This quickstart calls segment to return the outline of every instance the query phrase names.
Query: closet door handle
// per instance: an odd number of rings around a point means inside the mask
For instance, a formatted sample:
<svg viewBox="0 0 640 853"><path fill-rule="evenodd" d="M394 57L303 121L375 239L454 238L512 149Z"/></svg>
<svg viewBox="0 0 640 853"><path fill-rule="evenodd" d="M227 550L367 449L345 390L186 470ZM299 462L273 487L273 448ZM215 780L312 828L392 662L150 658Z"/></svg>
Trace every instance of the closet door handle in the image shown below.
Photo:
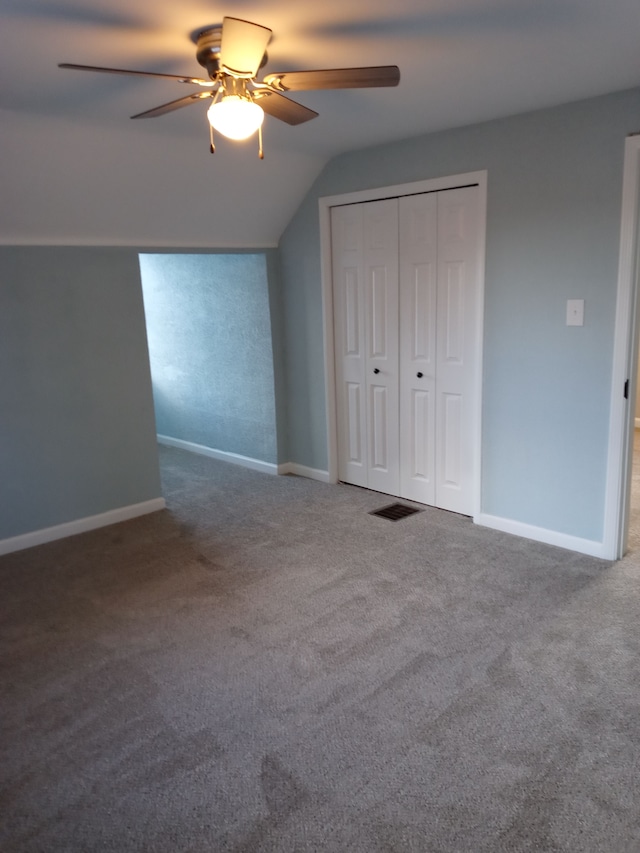
<svg viewBox="0 0 640 853"><path fill-rule="evenodd" d="M416 378L421 378L423 377L423 373L421 372L417 372L416 376L418 377Z"/></svg>
<svg viewBox="0 0 640 853"><path fill-rule="evenodd" d="M373 373L376 374L380 373L380 372L379 368L374 368Z"/></svg>

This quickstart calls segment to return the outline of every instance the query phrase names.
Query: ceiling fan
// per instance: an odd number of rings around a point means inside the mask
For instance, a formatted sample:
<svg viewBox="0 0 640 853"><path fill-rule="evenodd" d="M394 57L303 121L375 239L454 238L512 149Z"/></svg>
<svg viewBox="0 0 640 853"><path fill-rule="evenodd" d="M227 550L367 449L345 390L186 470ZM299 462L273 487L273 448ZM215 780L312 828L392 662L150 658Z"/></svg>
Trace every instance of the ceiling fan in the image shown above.
<svg viewBox="0 0 640 853"><path fill-rule="evenodd" d="M256 75L267 62L266 48L273 32L269 28L237 18L225 17L221 25L209 27L197 33L195 37L197 62L206 69L209 79L195 77L64 63L59 64L59 68L172 79L177 82L204 87L207 91L198 91L133 116L133 119L157 117L204 99L212 99L208 112L210 128L210 151L215 152L213 129L232 139L245 139L259 131L259 157L263 159L261 129L265 113L290 125L300 124L316 117L318 113L282 94L291 91L397 86L401 78L398 66L386 66L281 72L268 74L259 82Z"/></svg>

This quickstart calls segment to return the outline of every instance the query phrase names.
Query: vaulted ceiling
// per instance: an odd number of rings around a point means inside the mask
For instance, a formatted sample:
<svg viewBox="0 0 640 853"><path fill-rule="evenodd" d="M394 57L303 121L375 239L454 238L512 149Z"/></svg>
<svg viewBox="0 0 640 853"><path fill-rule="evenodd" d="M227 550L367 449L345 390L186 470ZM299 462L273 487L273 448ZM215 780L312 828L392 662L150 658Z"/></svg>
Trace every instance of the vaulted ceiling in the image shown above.
<svg viewBox="0 0 640 853"><path fill-rule="evenodd" d="M77 238L89 241L100 232L106 242L127 241L118 229L117 207L130 232L133 217L140 222L163 210L166 218L131 235L132 242L230 246L273 245L326 160L341 152L589 97L640 85L640 5L637 0L390 0L324 0L315 3L292 0L212 2L201 0L0 0L0 108L5 129L2 180L16 202L0 221L4 243L19 239L32 216L34 239L58 213L68 233L52 233L52 241ZM209 153L205 101L152 120L130 121L129 116L184 95L189 90L169 80L73 72L56 67L66 62L200 76L192 36L198 30L221 21L225 14L250 20L273 29L265 71L398 64L402 76L399 88L295 93L295 99L320 113L318 118L294 128L267 116L264 129L265 160L258 161L256 140L240 144L221 140L214 156ZM81 208L100 195L107 210L92 209L85 232ZM35 212L30 198L38 193L45 208ZM182 213L180 218L167 212L173 206Z"/></svg>

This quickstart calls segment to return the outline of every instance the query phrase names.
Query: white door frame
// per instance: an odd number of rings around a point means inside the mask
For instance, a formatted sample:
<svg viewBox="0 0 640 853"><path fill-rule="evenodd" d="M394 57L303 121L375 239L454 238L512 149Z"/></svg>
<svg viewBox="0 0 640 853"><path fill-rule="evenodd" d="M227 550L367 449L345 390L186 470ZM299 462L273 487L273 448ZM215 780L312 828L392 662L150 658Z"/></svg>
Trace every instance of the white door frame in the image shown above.
<svg viewBox="0 0 640 853"><path fill-rule="evenodd" d="M322 197L318 199L320 227L324 354L325 392L327 423L328 467L328 482L336 484L338 480L338 435L337 431L332 269L330 212L332 207L429 192L434 192L477 184L479 189L478 214L479 242L479 274L478 335L477 386L478 390L475 417L477 427L474 442L474 457L476 468L473 518L480 514L481 474L481 427L484 278L485 262L486 227L487 170L473 172L409 183L365 190L332 196Z"/></svg>
<svg viewBox="0 0 640 853"><path fill-rule="evenodd" d="M612 381L603 542L603 555L605 559L615 560L623 557L627 536L634 427L638 353L638 314L639 242L638 233L640 225L640 135L635 134L625 140L619 262L612 376ZM625 382L628 382L628 400L624 396Z"/></svg>

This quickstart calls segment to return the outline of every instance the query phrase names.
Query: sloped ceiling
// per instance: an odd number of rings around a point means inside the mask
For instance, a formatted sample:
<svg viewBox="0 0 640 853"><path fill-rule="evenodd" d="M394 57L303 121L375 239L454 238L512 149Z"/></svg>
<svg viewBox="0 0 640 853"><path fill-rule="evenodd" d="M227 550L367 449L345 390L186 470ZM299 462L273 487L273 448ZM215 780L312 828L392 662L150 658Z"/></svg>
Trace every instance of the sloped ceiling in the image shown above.
<svg viewBox="0 0 640 853"><path fill-rule="evenodd" d="M0 139L2 143L1 186L0 241L233 247L273 245L326 160L341 152L544 107L640 85L640 5L637 0L405 0L326 0L316 3L285 0L216 3L199 0L0 0ZM227 14L269 26L274 31L265 72L383 64L399 64L402 76L398 89L296 92L296 99L321 113L318 119L294 128L267 117L264 130L265 161L258 161L256 140L240 144L221 140L215 155L209 154L205 101L156 119L130 122L129 116L186 94L185 86L168 81L58 70L59 61L200 76L191 34L222 19Z"/></svg>

